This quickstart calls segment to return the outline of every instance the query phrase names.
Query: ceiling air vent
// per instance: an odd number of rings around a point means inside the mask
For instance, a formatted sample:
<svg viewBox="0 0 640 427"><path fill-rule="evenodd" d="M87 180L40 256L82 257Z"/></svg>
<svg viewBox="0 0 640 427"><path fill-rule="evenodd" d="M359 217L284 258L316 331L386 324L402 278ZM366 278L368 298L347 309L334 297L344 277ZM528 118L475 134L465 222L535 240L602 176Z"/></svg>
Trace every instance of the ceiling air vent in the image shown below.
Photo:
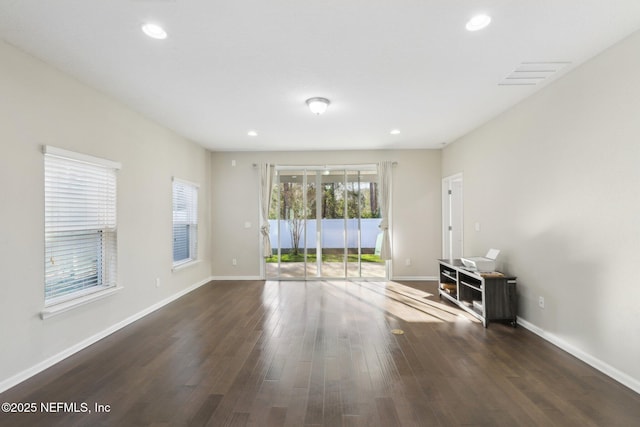
<svg viewBox="0 0 640 427"><path fill-rule="evenodd" d="M523 62L518 66L508 75L504 79L497 84L500 86L533 86L539 84L553 76L570 63L571 62Z"/></svg>

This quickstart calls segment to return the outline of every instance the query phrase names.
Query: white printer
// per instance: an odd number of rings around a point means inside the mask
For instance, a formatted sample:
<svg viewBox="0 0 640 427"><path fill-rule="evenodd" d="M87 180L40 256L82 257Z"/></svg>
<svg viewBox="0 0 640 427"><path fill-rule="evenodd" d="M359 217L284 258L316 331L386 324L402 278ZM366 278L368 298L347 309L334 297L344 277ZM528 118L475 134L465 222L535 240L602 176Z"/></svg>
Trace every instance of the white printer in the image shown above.
<svg viewBox="0 0 640 427"><path fill-rule="evenodd" d="M499 254L501 250L494 249L490 249L487 253L485 257L477 257L461 258L463 265L468 269L473 271L484 272L492 272L496 270L495 261Z"/></svg>

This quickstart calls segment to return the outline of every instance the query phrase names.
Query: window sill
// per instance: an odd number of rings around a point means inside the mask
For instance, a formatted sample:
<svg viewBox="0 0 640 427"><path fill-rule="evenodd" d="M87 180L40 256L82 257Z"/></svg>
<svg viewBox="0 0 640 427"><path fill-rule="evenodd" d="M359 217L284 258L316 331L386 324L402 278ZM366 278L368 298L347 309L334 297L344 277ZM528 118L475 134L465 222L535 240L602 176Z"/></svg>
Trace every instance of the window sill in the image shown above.
<svg viewBox="0 0 640 427"><path fill-rule="evenodd" d="M177 264L173 265L172 270L174 272L193 266L202 262L198 259L194 260L192 260Z"/></svg>
<svg viewBox="0 0 640 427"><path fill-rule="evenodd" d="M103 298L114 294L125 288L118 286L113 287L84 296L60 303L45 308L40 312L40 317L44 320L86 304Z"/></svg>

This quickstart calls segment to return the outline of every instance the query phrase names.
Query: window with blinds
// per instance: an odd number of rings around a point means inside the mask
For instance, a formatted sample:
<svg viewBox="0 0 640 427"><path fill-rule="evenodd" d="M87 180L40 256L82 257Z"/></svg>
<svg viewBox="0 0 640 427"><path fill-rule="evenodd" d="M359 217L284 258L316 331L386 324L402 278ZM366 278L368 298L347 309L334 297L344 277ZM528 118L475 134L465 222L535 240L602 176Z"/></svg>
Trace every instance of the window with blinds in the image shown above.
<svg viewBox="0 0 640 427"><path fill-rule="evenodd" d="M116 286L117 248L116 205L116 172L121 167L118 163L48 146L44 146L45 190L45 306L50 306Z"/></svg>
<svg viewBox="0 0 640 427"><path fill-rule="evenodd" d="M198 186L188 182L174 178L173 183L173 266L176 267L197 260L197 212Z"/></svg>

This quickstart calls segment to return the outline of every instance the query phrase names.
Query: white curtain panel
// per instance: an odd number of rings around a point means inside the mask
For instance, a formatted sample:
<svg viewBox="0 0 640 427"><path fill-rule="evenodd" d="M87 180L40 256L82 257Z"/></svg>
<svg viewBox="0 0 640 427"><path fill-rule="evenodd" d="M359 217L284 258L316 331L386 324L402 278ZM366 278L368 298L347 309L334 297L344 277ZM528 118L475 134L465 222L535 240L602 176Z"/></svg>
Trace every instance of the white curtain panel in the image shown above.
<svg viewBox="0 0 640 427"><path fill-rule="evenodd" d="M391 185L393 161L383 161L378 164L379 195L381 215L382 219L379 226L383 234L380 255L381 259L386 260L390 260L392 257L389 230L390 207L391 201Z"/></svg>
<svg viewBox="0 0 640 427"><path fill-rule="evenodd" d="M263 256L267 257L271 256L272 249L270 241L270 227L268 219L271 199L272 179L273 175L271 165L268 163L262 163L259 165L260 181L260 194L261 224L260 229L262 236L263 252Z"/></svg>

